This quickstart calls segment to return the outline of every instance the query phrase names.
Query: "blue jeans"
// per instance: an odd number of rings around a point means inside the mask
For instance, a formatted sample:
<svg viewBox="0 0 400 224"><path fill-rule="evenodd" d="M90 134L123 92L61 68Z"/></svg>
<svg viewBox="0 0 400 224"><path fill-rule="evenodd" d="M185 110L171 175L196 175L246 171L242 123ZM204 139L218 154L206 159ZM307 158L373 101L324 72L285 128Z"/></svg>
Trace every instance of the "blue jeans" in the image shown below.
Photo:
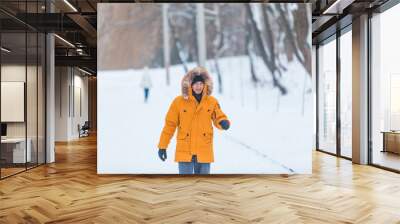
<svg viewBox="0 0 400 224"><path fill-rule="evenodd" d="M148 88L144 88L144 98L145 102L147 102L149 95L149 93L150 89Z"/></svg>
<svg viewBox="0 0 400 224"><path fill-rule="evenodd" d="M197 160L197 156L195 155L192 156L192 161L190 162L178 162L179 170L179 174L209 174L210 172L210 163L198 163Z"/></svg>

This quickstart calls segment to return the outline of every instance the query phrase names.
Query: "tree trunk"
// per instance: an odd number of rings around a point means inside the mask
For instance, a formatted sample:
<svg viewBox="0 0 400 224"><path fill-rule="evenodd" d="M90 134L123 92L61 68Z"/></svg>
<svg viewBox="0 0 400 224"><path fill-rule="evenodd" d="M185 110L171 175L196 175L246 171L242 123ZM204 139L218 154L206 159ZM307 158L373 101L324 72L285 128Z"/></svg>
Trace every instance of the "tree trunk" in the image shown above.
<svg viewBox="0 0 400 224"><path fill-rule="evenodd" d="M246 40L246 54L248 55L249 59L250 69L251 79L254 84L255 84L259 81L255 73L254 65L253 60L251 49L252 30L252 29L249 21L247 21L246 24L247 29Z"/></svg>
<svg viewBox="0 0 400 224"><path fill-rule="evenodd" d="M204 9L204 4L202 3L197 3L196 6L196 21L198 46L198 55L199 65L205 67L206 65L206 55L207 57L206 48L206 39L205 28Z"/></svg>
<svg viewBox="0 0 400 224"><path fill-rule="evenodd" d="M169 5L167 3L162 5L162 9L163 29L163 44L164 48L163 50L164 62L164 66L166 70L166 81L168 87L170 84L170 75L169 71L170 63L170 44L169 40L170 36L168 17L168 7Z"/></svg>
<svg viewBox="0 0 400 224"><path fill-rule="evenodd" d="M290 28L290 25L286 15L291 12L288 11L290 10L284 10L282 5L279 3L276 7L281 15L281 18L283 22L283 26L286 31L288 41L293 49L293 51L295 55L298 60L303 66L307 71L310 76L311 74L311 68L312 67L307 64L311 61L311 55L303 52L306 49L302 49L306 46L301 46L297 43L297 39L294 35L295 30Z"/></svg>
<svg viewBox="0 0 400 224"><path fill-rule="evenodd" d="M213 44L214 46L214 59L215 69L217 74L218 88L218 93L222 94L223 93L222 76L219 65L219 61L218 61L220 56L223 52L224 48L224 39L223 34L221 30L221 25L219 15L220 17L219 10L219 4L214 4L215 18L215 23L217 36Z"/></svg>
<svg viewBox="0 0 400 224"><path fill-rule="evenodd" d="M260 31L257 27L256 21L254 19L252 11L249 3L247 4L246 5L246 9L249 16L249 19L254 32L254 36L255 42L258 46L259 51L260 49L261 56L268 69L270 70L273 81L273 85L278 88L281 94L284 95L287 93L287 89L281 84L279 80L276 76L276 72L275 68L273 64L269 59L262 41L262 35ZM271 60L275 60L273 57Z"/></svg>
<svg viewBox="0 0 400 224"><path fill-rule="evenodd" d="M188 67L187 67L185 59L183 59L182 55L183 47L179 40L178 36L177 35L176 29L173 23L169 17L168 22L169 20L169 25L171 29L171 31L173 35L174 46L176 50L179 62L182 64L185 72L186 74L188 71Z"/></svg>

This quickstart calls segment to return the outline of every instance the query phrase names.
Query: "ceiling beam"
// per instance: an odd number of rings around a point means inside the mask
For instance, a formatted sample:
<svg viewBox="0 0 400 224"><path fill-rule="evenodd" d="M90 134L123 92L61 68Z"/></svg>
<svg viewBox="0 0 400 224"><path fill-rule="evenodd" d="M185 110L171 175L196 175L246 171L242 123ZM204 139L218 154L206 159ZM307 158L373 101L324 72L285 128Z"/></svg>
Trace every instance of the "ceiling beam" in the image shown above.
<svg viewBox="0 0 400 224"><path fill-rule="evenodd" d="M323 10L323 14L342 14L344 10L345 9L354 2L356 1L354 0L337 0L331 3L331 4L327 6L327 8Z"/></svg>
<svg viewBox="0 0 400 224"><path fill-rule="evenodd" d="M96 71L97 66L97 62L96 58L88 56L55 56L55 65L58 66L74 66L87 67L94 71Z"/></svg>
<svg viewBox="0 0 400 224"><path fill-rule="evenodd" d="M91 25L87 20L87 19L82 16L81 14L77 13L69 14L67 14L67 16L83 29L91 38L96 38L97 36L97 32L96 28Z"/></svg>

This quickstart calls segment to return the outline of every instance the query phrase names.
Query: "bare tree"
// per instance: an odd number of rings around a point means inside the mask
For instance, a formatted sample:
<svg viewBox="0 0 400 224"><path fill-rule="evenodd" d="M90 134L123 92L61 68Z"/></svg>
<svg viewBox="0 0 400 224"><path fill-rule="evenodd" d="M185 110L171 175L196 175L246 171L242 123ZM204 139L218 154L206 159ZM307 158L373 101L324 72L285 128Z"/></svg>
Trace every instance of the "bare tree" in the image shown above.
<svg viewBox="0 0 400 224"><path fill-rule="evenodd" d="M251 79L253 83L255 83L259 82L259 80L255 72L254 63L254 57L252 51L252 41L251 43L252 35L252 27L249 20L248 19L246 25L247 23L246 45L246 54L248 55L249 59L250 69Z"/></svg>
<svg viewBox="0 0 400 224"><path fill-rule="evenodd" d="M213 7L214 5L215 21L214 19L216 30L216 37L213 42L214 52L214 62L217 75L218 87L218 91L221 95L223 93L222 76L219 64L219 57L224 53L227 48L224 32L222 31L220 15L220 11L219 4L214 4Z"/></svg>
<svg viewBox="0 0 400 224"><path fill-rule="evenodd" d="M277 76L280 72L280 71L276 69L276 67L274 63L275 58L268 57L262 38L262 36L261 32L258 28L249 2L247 5L246 3L246 9L249 16L248 17L254 34L254 38L253 38L256 45L260 52L262 60L263 60L266 66L269 70L271 74L273 83L273 86L278 88L281 94L284 95L287 93L287 89L281 83L278 77Z"/></svg>
<svg viewBox="0 0 400 224"><path fill-rule="evenodd" d="M171 30L173 38L174 46L177 53L178 58L179 62L178 63L183 65L183 67L186 74L188 71L187 60L187 56L185 56L184 48L183 48L182 44L179 39L177 33L176 28L174 24L171 19L170 17L169 19L169 23Z"/></svg>
<svg viewBox="0 0 400 224"><path fill-rule="evenodd" d="M166 70L166 83L169 87L170 83L170 76L169 72L170 62L170 33L169 29L168 12L168 7L169 5L167 3L162 5L162 10L163 30L163 50L164 48L163 54L164 62L164 66Z"/></svg>
<svg viewBox="0 0 400 224"><path fill-rule="evenodd" d="M206 65L207 55L206 38L205 27L204 8L204 4L202 3L197 3L196 6L196 28L197 34L198 56L198 63L201 67Z"/></svg>
<svg viewBox="0 0 400 224"><path fill-rule="evenodd" d="M291 46L293 52L298 61L300 62L307 71L310 76L311 74L311 65L310 67L311 59L311 54L310 47L307 43L308 27L303 27L308 25L308 20L302 20L307 23L296 24L301 26L296 27L293 21L289 21L288 17L289 18L297 18L293 15L293 11L288 9L287 5L283 4L277 4L276 7L278 11L281 15L291 15L289 16L281 16L280 18L282 22L282 28L286 35L286 40ZM298 10L299 12L297 16L302 16L300 15L304 13L307 18L306 12L306 8L302 7L302 8ZM302 30L307 31L301 33ZM299 33L304 35L298 35ZM301 12L305 11L305 13Z"/></svg>

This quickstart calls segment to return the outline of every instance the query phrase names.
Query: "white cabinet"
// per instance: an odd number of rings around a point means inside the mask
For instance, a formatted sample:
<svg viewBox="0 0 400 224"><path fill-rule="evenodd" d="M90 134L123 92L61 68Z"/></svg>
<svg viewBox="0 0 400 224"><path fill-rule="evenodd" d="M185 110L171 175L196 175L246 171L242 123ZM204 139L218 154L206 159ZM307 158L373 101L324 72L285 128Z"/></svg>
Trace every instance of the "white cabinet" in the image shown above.
<svg viewBox="0 0 400 224"><path fill-rule="evenodd" d="M31 150L32 146L32 142L30 138L27 139L27 143L26 152L25 149L25 138L9 138L7 139L3 139L1 140L1 144L6 144L13 149L12 155L13 159L12 162L15 163L20 163L31 162L32 160L32 155Z"/></svg>

